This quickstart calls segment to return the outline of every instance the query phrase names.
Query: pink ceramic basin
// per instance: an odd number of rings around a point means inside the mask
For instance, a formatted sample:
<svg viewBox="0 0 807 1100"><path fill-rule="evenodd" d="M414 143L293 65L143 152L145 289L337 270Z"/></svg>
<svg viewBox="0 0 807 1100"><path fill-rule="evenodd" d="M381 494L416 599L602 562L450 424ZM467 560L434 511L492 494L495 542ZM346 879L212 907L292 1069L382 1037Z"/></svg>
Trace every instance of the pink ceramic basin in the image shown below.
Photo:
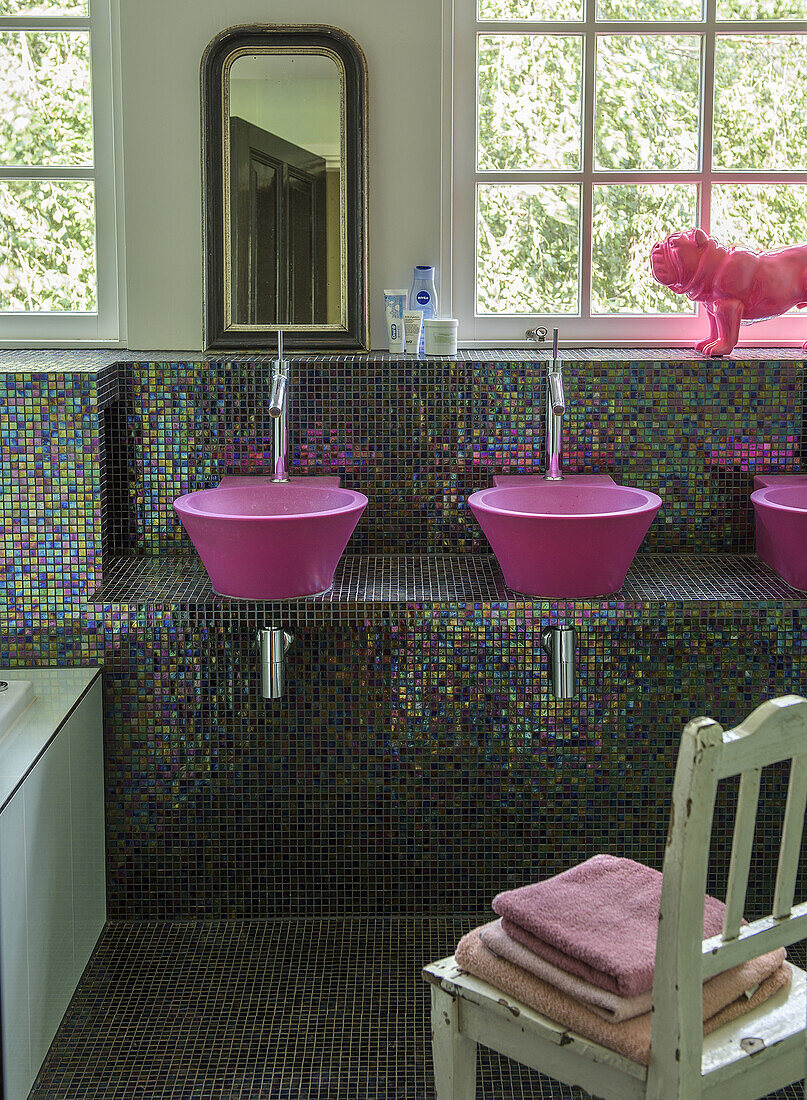
<svg viewBox="0 0 807 1100"><path fill-rule="evenodd" d="M807 591L807 477L800 483L778 486L774 484L754 491L751 496L756 515L756 538L758 555L793 588Z"/></svg>
<svg viewBox="0 0 807 1100"><path fill-rule="evenodd" d="M332 586L334 570L368 501L364 494L334 486L307 485L301 480L279 485L259 478L252 485L246 477L238 484L193 492L174 500L174 506L202 560L215 591L224 596L260 600L288 599L321 593Z"/></svg>
<svg viewBox="0 0 807 1100"><path fill-rule="evenodd" d="M469 505L481 525L502 568L506 584L517 592L540 597L582 598L608 594L622 587L628 568L663 501L653 492L607 483L594 484L572 478L555 483L529 478L530 484L496 487L476 492L469 497Z"/></svg>

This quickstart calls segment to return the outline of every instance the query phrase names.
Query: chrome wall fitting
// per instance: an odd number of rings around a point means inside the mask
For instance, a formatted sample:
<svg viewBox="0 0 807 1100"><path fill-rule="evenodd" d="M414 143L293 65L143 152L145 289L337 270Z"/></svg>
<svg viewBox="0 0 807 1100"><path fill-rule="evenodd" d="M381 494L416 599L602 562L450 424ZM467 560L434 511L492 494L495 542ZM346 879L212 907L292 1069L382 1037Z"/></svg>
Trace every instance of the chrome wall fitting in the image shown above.
<svg viewBox="0 0 807 1100"><path fill-rule="evenodd" d="M289 405L288 387L290 379L290 362L283 359L283 331L277 330L277 359L273 365L272 385L268 412L272 420L271 459L272 481L278 483L285 483L289 481L287 469Z"/></svg>
<svg viewBox="0 0 807 1100"><path fill-rule="evenodd" d="M548 330L544 327L537 327L535 328L526 330L525 335L525 339L537 342L543 342L547 337Z"/></svg>
<svg viewBox="0 0 807 1100"><path fill-rule="evenodd" d="M562 364L558 357L558 328L553 330L553 357L547 368L546 403L546 469L543 480L552 481L559 481L563 479L561 471L562 443L562 420L566 406L562 376Z"/></svg>
<svg viewBox="0 0 807 1100"><path fill-rule="evenodd" d="M557 698L566 699L574 697L576 689L576 660L577 630L566 623L545 628L541 634L541 644L549 660L549 669L553 695Z"/></svg>
<svg viewBox="0 0 807 1100"><path fill-rule="evenodd" d="M285 686L285 666L287 653L294 639L291 633L280 628L273 627L259 630L257 639L259 650L261 689L261 694L264 699L277 699L283 697Z"/></svg>

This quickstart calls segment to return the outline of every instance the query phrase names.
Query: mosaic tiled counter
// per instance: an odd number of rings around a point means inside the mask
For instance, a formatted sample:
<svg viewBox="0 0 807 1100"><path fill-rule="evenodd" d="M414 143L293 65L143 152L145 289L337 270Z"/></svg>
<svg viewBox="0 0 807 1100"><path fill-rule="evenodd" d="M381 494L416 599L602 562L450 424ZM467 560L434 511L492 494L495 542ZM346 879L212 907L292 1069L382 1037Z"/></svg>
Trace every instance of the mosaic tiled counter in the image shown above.
<svg viewBox="0 0 807 1100"><path fill-rule="evenodd" d="M733 723L766 695L807 690L807 603L755 559L750 494L754 472L801 470L804 414L802 357L771 352L711 363L687 353L567 354L567 466L659 491L666 502L621 594L599 601L527 601L508 591L464 500L497 472L532 472L541 466L543 378L539 355L471 353L452 361L319 357L296 362L291 427L295 475L336 473L371 499L330 596L272 608L215 598L170 505L175 495L215 484L224 473L264 471L269 439L267 360L131 356L28 352L0 356L4 549L1 660L14 664L105 664L110 912L115 918L484 912L493 892L605 849L659 864L672 766L682 723L699 712ZM257 696L254 630L269 611L287 616L295 631L285 699L268 705ZM538 638L541 623L558 617L580 626L579 695L565 702L551 697ZM767 851L755 869L755 898L772 875ZM714 837L721 844L732 797L728 791Z"/></svg>

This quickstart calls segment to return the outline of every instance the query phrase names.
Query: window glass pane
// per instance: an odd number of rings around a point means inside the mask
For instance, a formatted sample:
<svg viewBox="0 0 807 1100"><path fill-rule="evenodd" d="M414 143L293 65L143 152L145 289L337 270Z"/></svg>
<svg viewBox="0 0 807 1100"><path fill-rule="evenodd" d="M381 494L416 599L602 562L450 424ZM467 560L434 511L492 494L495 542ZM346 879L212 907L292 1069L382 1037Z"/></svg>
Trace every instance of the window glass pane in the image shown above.
<svg viewBox="0 0 807 1100"><path fill-rule="evenodd" d="M97 309L95 239L94 186L91 181L52 181L2 180L0 187L0 311L59 311L92 312Z"/></svg>
<svg viewBox="0 0 807 1100"><path fill-rule="evenodd" d="M0 163L7 165L91 165L93 153L88 32L30 32L0 31Z"/></svg>
<svg viewBox="0 0 807 1100"><path fill-rule="evenodd" d="M478 125L477 162L480 170L538 169L576 169L580 166L581 118L582 37L508 34L494 36L480 35L478 41Z"/></svg>
<svg viewBox="0 0 807 1100"><path fill-rule="evenodd" d="M768 184L762 185L714 184L712 190L711 221L713 235L724 245L737 244L759 250L778 248L807 243L807 185Z"/></svg>
<svg viewBox="0 0 807 1100"><path fill-rule="evenodd" d="M478 0L477 12L479 21L535 20L548 22L582 20L583 16L582 0Z"/></svg>
<svg viewBox="0 0 807 1100"><path fill-rule="evenodd" d="M655 36L609 35L598 38L596 66L595 151L596 167L607 169L696 170L699 164L699 122L700 36L660 35Z"/></svg>
<svg viewBox="0 0 807 1100"><path fill-rule="evenodd" d="M477 313L513 314L576 313L578 309L578 275L580 191L577 185L516 185L493 184L477 186Z"/></svg>
<svg viewBox="0 0 807 1100"><path fill-rule="evenodd" d="M691 301L656 283L651 272L649 256L652 245L672 232L687 229L698 223L698 199L696 186L680 184L595 185L594 191L592 237L592 314L693 314L695 310Z"/></svg>
<svg viewBox="0 0 807 1100"><path fill-rule="evenodd" d="M807 167L807 129L803 123L807 113L807 81L803 78L807 67L807 37L798 35L767 35L718 36L716 43L715 70L714 146L713 163L716 168L772 170L802 169Z"/></svg>
<svg viewBox="0 0 807 1100"><path fill-rule="evenodd" d="M597 0L597 20L658 21L697 21L702 19L702 9L701 0Z"/></svg>
<svg viewBox="0 0 807 1100"><path fill-rule="evenodd" d="M742 19L753 20L776 19L807 19L807 3L803 0L717 0L717 19L722 20Z"/></svg>
<svg viewBox="0 0 807 1100"><path fill-rule="evenodd" d="M48 15L57 15L75 17L87 16L89 13L88 0L0 0L0 16L16 16L29 15L33 16Z"/></svg>
<svg viewBox="0 0 807 1100"><path fill-rule="evenodd" d="M782 184L750 185L715 185L712 190L711 213L712 234L726 247L735 244L759 250L774 249L807 242L807 186ZM792 309L791 314L800 313L799 309Z"/></svg>

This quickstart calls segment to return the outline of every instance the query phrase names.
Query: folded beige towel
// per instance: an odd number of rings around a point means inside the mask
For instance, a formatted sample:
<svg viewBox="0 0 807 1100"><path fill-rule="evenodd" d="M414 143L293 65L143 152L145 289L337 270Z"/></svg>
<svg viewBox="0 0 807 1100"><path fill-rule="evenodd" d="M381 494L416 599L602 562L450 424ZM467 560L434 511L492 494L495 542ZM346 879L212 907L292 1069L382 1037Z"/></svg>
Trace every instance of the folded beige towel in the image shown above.
<svg viewBox="0 0 807 1100"><path fill-rule="evenodd" d="M607 1021L572 996L491 952L482 940L483 927L472 931L462 938L455 952L455 960L460 967L573 1031L642 1064L647 1064L649 1059L651 1012L618 1022ZM785 949L778 949L719 975L703 985L704 1035L709 1033L762 1003L791 980L791 969L785 961ZM752 997L745 996L748 990L754 990Z"/></svg>

